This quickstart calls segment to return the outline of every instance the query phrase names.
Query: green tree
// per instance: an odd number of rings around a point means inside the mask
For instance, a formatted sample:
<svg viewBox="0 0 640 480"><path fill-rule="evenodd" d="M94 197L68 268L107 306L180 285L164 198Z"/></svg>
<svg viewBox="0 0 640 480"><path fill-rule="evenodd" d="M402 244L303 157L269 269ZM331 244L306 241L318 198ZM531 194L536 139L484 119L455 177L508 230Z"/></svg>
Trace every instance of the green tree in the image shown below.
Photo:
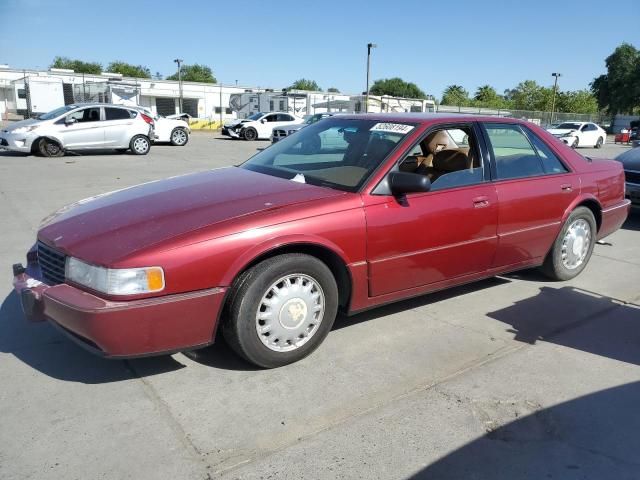
<svg viewBox="0 0 640 480"><path fill-rule="evenodd" d="M302 78L296 81L288 88L294 90L317 91L322 91L322 90L316 81Z"/></svg>
<svg viewBox="0 0 640 480"><path fill-rule="evenodd" d="M216 83L217 81L210 67L200 64L186 65L182 64L181 69L182 80L185 81L207 83ZM180 80L177 72L172 75L166 77L167 80Z"/></svg>
<svg viewBox="0 0 640 480"><path fill-rule="evenodd" d="M334 87L329 87L327 90L327 92L332 93L340 93L340 90L338 88Z"/></svg>
<svg viewBox="0 0 640 480"><path fill-rule="evenodd" d="M640 51L628 43L623 43L615 49L613 53L606 58L605 62L607 69L607 74L595 78L591 85L591 90L597 99L599 107L608 110L610 114L623 113L631 113L640 108Z"/></svg>
<svg viewBox="0 0 640 480"><path fill-rule="evenodd" d="M512 103L514 109L527 110L550 110L552 105L553 89L541 86L532 80L526 80L523 82L519 83L517 87L509 92Z"/></svg>
<svg viewBox="0 0 640 480"><path fill-rule="evenodd" d="M77 73L98 74L102 73L102 64L95 62L86 62L76 59L71 59L67 57L56 56L50 66L51 68L72 69Z"/></svg>
<svg viewBox="0 0 640 480"><path fill-rule="evenodd" d="M141 65L135 66L122 61L112 61L107 67L107 72L119 73L126 77L145 78L151 78L151 73L149 68Z"/></svg>
<svg viewBox="0 0 640 480"><path fill-rule="evenodd" d="M414 83L405 81L397 76L393 78L385 79L379 79L374 82L370 89L370 94L378 96L390 96L407 98L420 99L426 98L426 94Z"/></svg>
<svg viewBox="0 0 640 480"><path fill-rule="evenodd" d="M458 85L449 85L444 90L441 102L442 105L455 106L468 106L471 102L468 93L462 86Z"/></svg>
<svg viewBox="0 0 640 480"><path fill-rule="evenodd" d="M577 91L572 91L560 92L557 97L556 110L560 112L573 113L598 113L598 103L596 98L589 90L579 90Z"/></svg>

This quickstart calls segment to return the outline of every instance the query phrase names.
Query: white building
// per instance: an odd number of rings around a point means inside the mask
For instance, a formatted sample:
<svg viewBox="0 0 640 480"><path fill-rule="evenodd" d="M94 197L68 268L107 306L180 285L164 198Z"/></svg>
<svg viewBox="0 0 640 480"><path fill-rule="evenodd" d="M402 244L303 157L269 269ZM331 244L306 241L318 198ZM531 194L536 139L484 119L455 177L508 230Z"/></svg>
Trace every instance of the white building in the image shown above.
<svg viewBox="0 0 640 480"><path fill-rule="evenodd" d="M105 72L99 75L75 73L71 70L53 69L46 71L12 69L5 65L0 65L0 117L4 119L25 116L29 110L32 114L45 112L62 105L86 101L95 101L144 106L161 115L180 113L180 89L178 81L128 78L121 75ZM289 91L204 83L182 82L183 111L195 118L217 123L232 118L242 118L260 111L286 111L299 116L327 111L348 112L364 112L365 96L294 90ZM434 101L369 96L369 112L389 111L393 112L418 111L433 111Z"/></svg>

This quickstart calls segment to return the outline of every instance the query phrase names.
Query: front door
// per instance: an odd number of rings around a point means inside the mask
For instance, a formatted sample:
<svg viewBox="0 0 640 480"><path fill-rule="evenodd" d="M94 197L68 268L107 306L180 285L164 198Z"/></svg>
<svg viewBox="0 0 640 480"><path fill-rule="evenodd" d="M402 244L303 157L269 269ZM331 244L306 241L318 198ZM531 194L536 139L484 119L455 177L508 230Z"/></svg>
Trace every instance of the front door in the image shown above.
<svg viewBox="0 0 640 480"><path fill-rule="evenodd" d="M69 149L98 148L103 146L105 139L101 119L101 107L88 107L72 112L56 123L57 130L64 144L64 147ZM65 120L69 118L76 121L68 124Z"/></svg>
<svg viewBox="0 0 640 480"><path fill-rule="evenodd" d="M429 131L399 164L399 170L408 171L402 165L409 165L413 173L430 176L433 189L426 193L415 193L400 197L389 195L368 195L364 198L367 226L367 250L369 274L369 295L372 297L463 277L490 269L497 246L497 224L498 208L495 187L490 181L476 142L472 125L458 125L445 129ZM430 158L428 167L418 162L415 158Z"/></svg>

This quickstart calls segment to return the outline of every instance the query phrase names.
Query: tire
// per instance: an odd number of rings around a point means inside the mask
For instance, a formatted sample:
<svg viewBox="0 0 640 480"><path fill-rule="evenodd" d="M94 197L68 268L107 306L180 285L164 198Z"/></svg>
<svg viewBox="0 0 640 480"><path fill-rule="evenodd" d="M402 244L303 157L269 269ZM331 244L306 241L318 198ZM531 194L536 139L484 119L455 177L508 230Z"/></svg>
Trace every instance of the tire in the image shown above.
<svg viewBox="0 0 640 480"><path fill-rule="evenodd" d="M189 140L188 132L183 128L178 127L172 130L170 137L170 141L172 145L177 146L183 146L187 144Z"/></svg>
<svg viewBox="0 0 640 480"><path fill-rule="evenodd" d="M44 138L39 141L38 150L42 156L47 157L60 157L64 156L64 149L56 142L46 138Z"/></svg>
<svg viewBox="0 0 640 480"><path fill-rule="evenodd" d="M263 368L274 368L298 361L313 352L322 342L330 331L336 317L338 305L338 291L335 279L329 268L317 258L304 254L287 254L270 258L245 271L236 281L227 304L223 334L226 341L235 352L249 362Z"/></svg>
<svg viewBox="0 0 640 480"><path fill-rule="evenodd" d="M578 146L579 144L579 140L577 136L571 146L571 148L576 149Z"/></svg>
<svg viewBox="0 0 640 480"><path fill-rule="evenodd" d="M597 149L600 149L603 145L604 141L602 137L599 137L595 145L596 150Z"/></svg>
<svg viewBox="0 0 640 480"><path fill-rule="evenodd" d="M130 148L132 153L136 155L146 155L149 151L151 147L151 143L148 137L144 135L135 135L130 142Z"/></svg>
<svg viewBox="0 0 640 480"><path fill-rule="evenodd" d="M249 128L243 130L242 135L245 140L249 141L253 141L257 139L258 137L257 131L253 127L249 127Z"/></svg>
<svg viewBox="0 0 640 480"><path fill-rule="evenodd" d="M597 231L596 221L591 210L585 207L577 207L568 217L545 260L541 270L549 278L562 281L574 278L584 270L592 254L595 243Z"/></svg>

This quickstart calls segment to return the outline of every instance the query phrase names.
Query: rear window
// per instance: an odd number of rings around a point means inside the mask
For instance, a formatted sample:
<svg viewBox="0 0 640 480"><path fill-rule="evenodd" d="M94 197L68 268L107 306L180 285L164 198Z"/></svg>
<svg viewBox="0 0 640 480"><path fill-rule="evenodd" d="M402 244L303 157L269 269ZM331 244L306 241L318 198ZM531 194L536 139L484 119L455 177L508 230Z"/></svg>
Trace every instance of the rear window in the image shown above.
<svg viewBox="0 0 640 480"><path fill-rule="evenodd" d="M105 110L105 116L106 120L111 120L128 119L132 118L131 112L127 109L115 108L111 108L107 107Z"/></svg>

